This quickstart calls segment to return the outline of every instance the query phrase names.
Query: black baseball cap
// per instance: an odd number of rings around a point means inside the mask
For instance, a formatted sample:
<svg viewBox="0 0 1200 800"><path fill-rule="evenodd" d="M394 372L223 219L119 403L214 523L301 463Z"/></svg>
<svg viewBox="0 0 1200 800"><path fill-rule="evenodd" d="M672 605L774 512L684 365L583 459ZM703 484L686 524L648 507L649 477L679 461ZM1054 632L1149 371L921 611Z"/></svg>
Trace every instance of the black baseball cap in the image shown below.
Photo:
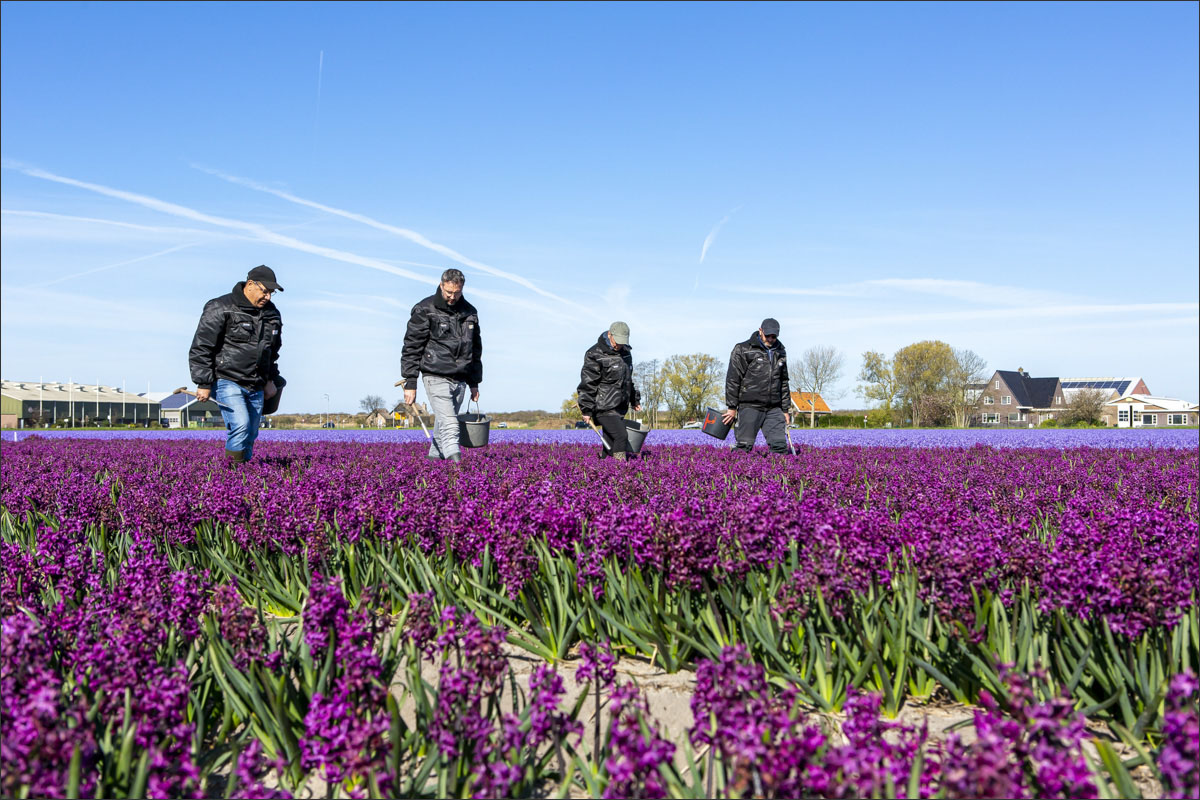
<svg viewBox="0 0 1200 800"><path fill-rule="evenodd" d="M269 267L265 265L260 265L250 270L247 276L247 280L252 280L261 283L268 289L273 292L282 292L283 288L277 281L274 271Z"/></svg>
<svg viewBox="0 0 1200 800"><path fill-rule="evenodd" d="M777 320L773 318L766 318L761 323L760 327L764 335L778 335L780 331L780 326Z"/></svg>

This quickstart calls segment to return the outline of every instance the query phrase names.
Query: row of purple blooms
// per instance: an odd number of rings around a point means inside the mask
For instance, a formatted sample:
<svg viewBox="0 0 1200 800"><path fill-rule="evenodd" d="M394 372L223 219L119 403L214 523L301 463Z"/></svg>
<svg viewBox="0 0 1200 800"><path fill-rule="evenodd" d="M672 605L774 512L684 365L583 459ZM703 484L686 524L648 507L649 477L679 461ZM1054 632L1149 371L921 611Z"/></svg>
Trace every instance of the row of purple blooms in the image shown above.
<svg viewBox="0 0 1200 800"><path fill-rule="evenodd" d="M1102 450L813 448L798 458L748 458L710 448L662 448L630 469L617 469L580 447L493 445L454 468L427 464L419 446L287 442L264 446L260 459L236 474L215 466L207 445L194 442L92 442L43 440L4 445L0 505L17 518L40 512L55 528L39 554L7 554L5 568L35 575L101 525L158 546L189 547L201 527L216 525L248 550L319 554L345 542L367 539L400 544L471 563L489 550L507 591L514 596L538 567L531 541L546 541L550 552L577 560L579 581L603 592L605 562L632 564L660 573L671 587L696 587L785 563L794 549L801 565L793 584L806 593L819 587L832 604L892 580L900 571L916 575L923 594L945 615L966 613L976 590L1009 591L1031 585L1045 610L1061 609L1084 618L1105 617L1114 631L1136 636L1150 627L1171 626L1194 601L1198 577L1198 456L1195 450L1157 449Z"/></svg>

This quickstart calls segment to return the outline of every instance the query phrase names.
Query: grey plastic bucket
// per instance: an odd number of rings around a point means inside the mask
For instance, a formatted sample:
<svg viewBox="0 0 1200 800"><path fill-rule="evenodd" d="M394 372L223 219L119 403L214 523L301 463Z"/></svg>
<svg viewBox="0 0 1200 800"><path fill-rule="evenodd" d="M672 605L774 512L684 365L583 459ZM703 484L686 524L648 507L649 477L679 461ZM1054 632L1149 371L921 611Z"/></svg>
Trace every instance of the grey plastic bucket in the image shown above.
<svg viewBox="0 0 1200 800"><path fill-rule="evenodd" d="M488 446L491 418L479 412L477 407L477 413L458 414L459 434L460 446L466 448L476 448Z"/></svg>
<svg viewBox="0 0 1200 800"><path fill-rule="evenodd" d="M705 414L705 418L701 428L703 432L722 441L726 439L730 430L730 426L724 423L722 412L712 408L707 408Z"/></svg>
<svg viewBox="0 0 1200 800"><path fill-rule="evenodd" d="M627 431L628 451L638 455L650 429L633 419L622 419ZM602 439L611 449L612 443L607 434L602 432Z"/></svg>

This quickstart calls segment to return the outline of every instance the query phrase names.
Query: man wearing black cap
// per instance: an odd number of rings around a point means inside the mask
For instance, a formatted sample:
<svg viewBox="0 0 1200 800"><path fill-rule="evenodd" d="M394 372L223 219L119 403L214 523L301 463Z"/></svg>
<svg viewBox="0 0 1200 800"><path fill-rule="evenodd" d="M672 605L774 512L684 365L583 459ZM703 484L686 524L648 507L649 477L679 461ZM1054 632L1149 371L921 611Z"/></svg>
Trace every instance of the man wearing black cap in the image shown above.
<svg viewBox="0 0 1200 800"><path fill-rule="evenodd" d="M580 382L577 388L579 406L584 420L590 424L597 423L608 435L612 447L602 446L599 454L602 459L611 455L623 462L632 452L629 446L624 417L631 406L640 411L640 394L632 380L633 367L629 343L631 330L626 323L618 321L612 324L585 353Z"/></svg>
<svg viewBox="0 0 1200 800"><path fill-rule="evenodd" d="M278 408L278 396L285 383L278 370L278 355L281 344L281 315L271 300L273 294L284 291L271 268L261 265L250 270L245 281L236 283L231 292L206 302L189 351L190 376L197 387L196 397L201 403L213 396L221 410L227 428L226 457L231 467L250 460L266 402L268 414Z"/></svg>
<svg viewBox="0 0 1200 800"><path fill-rule="evenodd" d="M727 410L723 415L724 424L729 425L736 419L736 448L745 452L752 451L757 433L761 428L772 453L784 453L788 452L786 427L790 422L790 391L785 348L778 338L780 327L776 319L768 318L762 321L760 328L745 341L735 345L730 356L726 381Z"/></svg>

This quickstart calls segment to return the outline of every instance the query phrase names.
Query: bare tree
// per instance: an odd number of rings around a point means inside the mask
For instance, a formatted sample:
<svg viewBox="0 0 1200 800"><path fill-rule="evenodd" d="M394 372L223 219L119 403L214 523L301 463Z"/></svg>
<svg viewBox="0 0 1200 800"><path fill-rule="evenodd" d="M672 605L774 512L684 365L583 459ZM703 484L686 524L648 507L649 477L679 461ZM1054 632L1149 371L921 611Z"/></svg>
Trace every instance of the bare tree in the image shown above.
<svg viewBox="0 0 1200 800"><path fill-rule="evenodd" d="M1100 389L1086 388L1075 391L1068 402L1066 411L1063 413L1062 420L1064 424L1073 424L1084 423L1089 425L1100 423L1103 409L1109 397L1109 392Z"/></svg>
<svg viewBox="0 0 1200 800"><path fill-rule="evenodd" d="M379 408L383 408L385 401L383 397L378 395L369 394L360 400L360 407L364 413L369 414Z"/></svg>
<svg viewBox="0 0 1200 800"><path fill-rule="evenodd" d="M660 362L655 359L636 363L633 370L634 381L641 394L641 402L645 413L653 427L658 427L658 411L666 399L667 389L667 382Z"/></svg>
<svg viewBox="0 0 1200 800"><path fill-rule="evenodd" d="M820 345L808 349L791 365L790 372L791 380L797 390L809 393L811 400L809 404L810 428L815 428L815 399L817 395L824 395L841 377L844 361L842 353L835 347L827 345Z"/></svg>
<svg viewBox="0 0 1200 800"><path fill-rule="evenodd" d="M878 407L890 420L889 424L899 422L899 415L896 408L896 399L898 392L892 360L877 351L867 351L862 354L863 362L857 380L861 382L855 391L867 401L878 403Z"/></svg>
<svg viewBox="0 0 1200 800"><path fill-rule="evenodd" d="M956 427L966 427L969 413L975 402L975 398L972 385L980 383L987 377L985 372L987 364L983 358L970 349L953 349L954 361L948 377L948 398Z"/></svg>

